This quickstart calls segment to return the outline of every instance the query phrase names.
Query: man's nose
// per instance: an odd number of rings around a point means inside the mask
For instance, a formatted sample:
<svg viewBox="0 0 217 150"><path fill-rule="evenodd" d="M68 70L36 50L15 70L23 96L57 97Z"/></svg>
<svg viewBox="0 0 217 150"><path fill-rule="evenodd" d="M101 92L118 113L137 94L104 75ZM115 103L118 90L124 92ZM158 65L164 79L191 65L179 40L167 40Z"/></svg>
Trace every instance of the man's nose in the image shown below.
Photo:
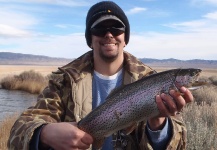
<svg viewBox="0 0 217 150"><path fill-rule="evenodd" d="M107 31L105 35L106 38L112 38L113 36L111 32L109 31Z"/></svg>

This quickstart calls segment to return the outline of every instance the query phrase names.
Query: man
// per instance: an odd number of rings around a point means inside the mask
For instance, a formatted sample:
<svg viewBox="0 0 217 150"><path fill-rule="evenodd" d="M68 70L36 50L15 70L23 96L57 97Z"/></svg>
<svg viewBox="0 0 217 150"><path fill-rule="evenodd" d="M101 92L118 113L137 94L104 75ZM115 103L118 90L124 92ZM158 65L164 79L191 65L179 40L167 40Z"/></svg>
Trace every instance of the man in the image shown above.
<svg viewBox="0 0 217 150"><path fill-rule="evenodd" d="M103 1L92 6L88 12L86 19L86 28L85 35L88 46L93 49L65 66L61 67L58 72L61 77L58 81L50 81L48 87L39 95L37 104L22 113L12 128L8 144L9 149L51 149L59 150L82 149L89 149L94 139L88 134L77 128L77 122L87 115L91 110L100 105L114 88L131 83L144 77L156 72L141 62L130 54L124 51L124 47L129 43L130 26L127 17L121 8L113 2L109 1ZM178 113L187 103L193 100L192 94L185 88L183 87L180 89L184 96L173 90L170 91L170 95L165 94L157 95L156 100L160 113L158 117L149 118L147 122L143 121L138 124L129 135L125 135L120 131L107 138L103 146L103 149L170 149L185 149L186 143L186 130Z"/></svg>

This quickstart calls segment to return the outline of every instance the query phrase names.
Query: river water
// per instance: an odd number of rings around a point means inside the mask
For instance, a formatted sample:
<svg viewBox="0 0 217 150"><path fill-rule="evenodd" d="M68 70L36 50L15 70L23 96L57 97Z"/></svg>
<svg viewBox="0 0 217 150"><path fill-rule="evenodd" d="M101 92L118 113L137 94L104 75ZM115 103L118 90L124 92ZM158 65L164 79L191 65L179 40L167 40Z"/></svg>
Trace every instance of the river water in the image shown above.
<svg viewBox="0 0 217 150"><path fill-rule="evenodd" d="M37 100L37 96L39 95L31 94L30 94L26 92L20 91L16 91L10 90L0 89L0 122L6 117L8 117L10 115L18 112L19 113L26 109L27 108L35 104Z"/></svg>

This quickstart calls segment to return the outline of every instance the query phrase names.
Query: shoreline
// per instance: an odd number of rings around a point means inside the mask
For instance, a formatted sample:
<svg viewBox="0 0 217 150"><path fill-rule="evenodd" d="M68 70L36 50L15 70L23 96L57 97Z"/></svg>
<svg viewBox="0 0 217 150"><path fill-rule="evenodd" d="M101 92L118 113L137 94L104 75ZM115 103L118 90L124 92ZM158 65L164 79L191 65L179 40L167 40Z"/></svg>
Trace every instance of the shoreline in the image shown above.
<svg viewBox="0 0 217 150"><path fill-rule="evenodd" d="M33 70L40 73L44 76L48 76L46 75L53 73L51 72L58 70L56 69L66 64L53 64L52 66L50 65L41 64L39 65L0 65L0 80L7 76L19 75L21 73L25 71L28 71ZM217 76L217 68L209 68L211 67L204 68L203 66L201 76L211 77L212 76ZM167 66L161 65L163 66L158 65L148 64L147 65L154 69L158 72L159 72L171 69L178 68L180 67L171 66ZM199 66L198 68L200 68Z"/></svg>

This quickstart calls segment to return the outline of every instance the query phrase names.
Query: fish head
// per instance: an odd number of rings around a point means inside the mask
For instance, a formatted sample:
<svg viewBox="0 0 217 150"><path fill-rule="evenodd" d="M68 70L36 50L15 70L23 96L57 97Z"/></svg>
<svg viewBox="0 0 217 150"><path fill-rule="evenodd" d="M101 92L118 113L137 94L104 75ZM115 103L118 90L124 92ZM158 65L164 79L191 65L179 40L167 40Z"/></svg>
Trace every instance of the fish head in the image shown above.
<svg viewBox="0 0 217 150"><path fill-rule="evenodd" d="M181 86L185 86L186 88L190 88L198 86L199 88L202 84L203 85L206 83L199 82L198 79L200 74L202 70L200 69L190 68L186 68L188 69L177 69L175 75L175 80L174 85L179 89Z"/></svg>

